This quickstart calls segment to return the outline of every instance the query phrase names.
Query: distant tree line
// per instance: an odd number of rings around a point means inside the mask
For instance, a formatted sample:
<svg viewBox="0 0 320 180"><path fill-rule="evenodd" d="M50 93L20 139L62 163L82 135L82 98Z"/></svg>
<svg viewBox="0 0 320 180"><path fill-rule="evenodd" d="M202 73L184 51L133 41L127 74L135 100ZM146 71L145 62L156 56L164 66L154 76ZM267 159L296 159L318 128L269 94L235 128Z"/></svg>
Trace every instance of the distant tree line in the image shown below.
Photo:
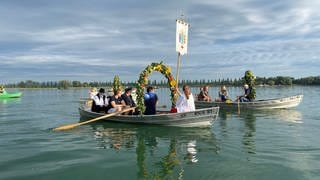
<svg viewBox="0 0 320 180"><path fill-rule="evenodd" d="M97 81L91 82L85 82L65 80L57 81L38 82L30 80L26 80L28 81L23 81L16 83L5 84L5 87L10 88L52 88L65 89L75 87L112 87L114 81L98 82ZM262 77L256 77L256 85L266 85L270 86L279 85L320 85L320 76L313 76L296 79L292 77L284 76L279 76L275 77L268 77L270 78ZM192 86L204 86L202 85L217 86L223 85L232 86L242 86L244 82L243 78L234 79L226 78L228 79L208 80L204 79L198 80L179 80L179 84L188 84ZM149 84L160 87L168 87L166 78L161 80L149 80ZM121 84L125 86L135 86L136 82L135 81L127 82L121 81Z"/></svg>

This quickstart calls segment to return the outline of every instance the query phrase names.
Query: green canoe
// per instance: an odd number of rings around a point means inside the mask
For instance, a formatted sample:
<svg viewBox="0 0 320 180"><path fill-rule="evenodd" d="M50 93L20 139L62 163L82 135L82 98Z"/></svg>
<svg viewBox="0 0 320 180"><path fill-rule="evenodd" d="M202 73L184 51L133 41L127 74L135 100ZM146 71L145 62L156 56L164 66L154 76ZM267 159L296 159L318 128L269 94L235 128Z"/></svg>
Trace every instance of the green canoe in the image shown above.
<svg viewBox="0 0 320 180"><path fill-rule="evenodd" d="M0 93L0 99L14 98L18 98L23 94L20 92L12 93L2 92L4 93Z"/></svg>

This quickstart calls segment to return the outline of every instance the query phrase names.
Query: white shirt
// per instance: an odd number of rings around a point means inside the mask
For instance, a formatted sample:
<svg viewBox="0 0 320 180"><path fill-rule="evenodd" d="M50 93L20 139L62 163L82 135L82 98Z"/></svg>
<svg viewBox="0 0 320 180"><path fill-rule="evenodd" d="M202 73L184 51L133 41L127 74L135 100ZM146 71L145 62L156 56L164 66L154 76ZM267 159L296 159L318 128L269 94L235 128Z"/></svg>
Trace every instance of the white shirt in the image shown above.
<svg viewBox="0 0 320 180"><path fill-rule="evenodd" d="M96 95L93 97L93 101L94 100L96 105L101 106L105 105L106 107L108 104L108 99L109 98L105 97L105 103L103 100L103 96L99 96L101 97L99 99L98 95Z"/></svg>
<svg viewBox="0 0 320 180"><path fill-rule="evenodd" d="M176 108L177 106L177 111L178 113L183 112L195 111L195 106L194 99L192 93L189 95L189 99L188 100L186 96L183 92L183 95L180 95L177 101Z"/></svg>

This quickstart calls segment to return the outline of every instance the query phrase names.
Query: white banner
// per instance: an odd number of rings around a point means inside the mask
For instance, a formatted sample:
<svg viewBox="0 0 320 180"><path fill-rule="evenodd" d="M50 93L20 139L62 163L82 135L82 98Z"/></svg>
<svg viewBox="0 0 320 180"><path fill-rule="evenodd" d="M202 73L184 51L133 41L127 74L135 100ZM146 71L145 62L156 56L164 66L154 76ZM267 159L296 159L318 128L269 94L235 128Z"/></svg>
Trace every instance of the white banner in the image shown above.
<svg viewBox="0 0 320 180"><path fill-rule="evenodd" d="M177 20L176 23L176 51L183 55L187 53L188 35L188 26L189 26L185 21L181 20Z"/></svg>

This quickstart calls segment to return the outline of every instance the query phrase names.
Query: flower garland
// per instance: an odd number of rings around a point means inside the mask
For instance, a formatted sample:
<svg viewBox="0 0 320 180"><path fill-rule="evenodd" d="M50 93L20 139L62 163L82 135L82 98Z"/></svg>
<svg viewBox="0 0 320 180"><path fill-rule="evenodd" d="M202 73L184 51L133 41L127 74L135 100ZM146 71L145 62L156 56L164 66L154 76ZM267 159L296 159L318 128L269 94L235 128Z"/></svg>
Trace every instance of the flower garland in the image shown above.
<svg viewBox="0 0 320 180"><path fill-rule="evenodd" d="M160 63L152 63L145 68L140 74L138 82L136 86L137 92L137 107L141 114L142 113L145 111L144 98L144 91L145 87L148 83L148 75L152 73L154 72L152 71L157 71L161 73L165 76L168 81L168 85L169 85L171 92L171 96L170 94L172 104L175 104L177 97L177 93L175 88L176 86L176 81L172 75L171 72L171 68L168 66L163 65L161 61Z"/></svg>

